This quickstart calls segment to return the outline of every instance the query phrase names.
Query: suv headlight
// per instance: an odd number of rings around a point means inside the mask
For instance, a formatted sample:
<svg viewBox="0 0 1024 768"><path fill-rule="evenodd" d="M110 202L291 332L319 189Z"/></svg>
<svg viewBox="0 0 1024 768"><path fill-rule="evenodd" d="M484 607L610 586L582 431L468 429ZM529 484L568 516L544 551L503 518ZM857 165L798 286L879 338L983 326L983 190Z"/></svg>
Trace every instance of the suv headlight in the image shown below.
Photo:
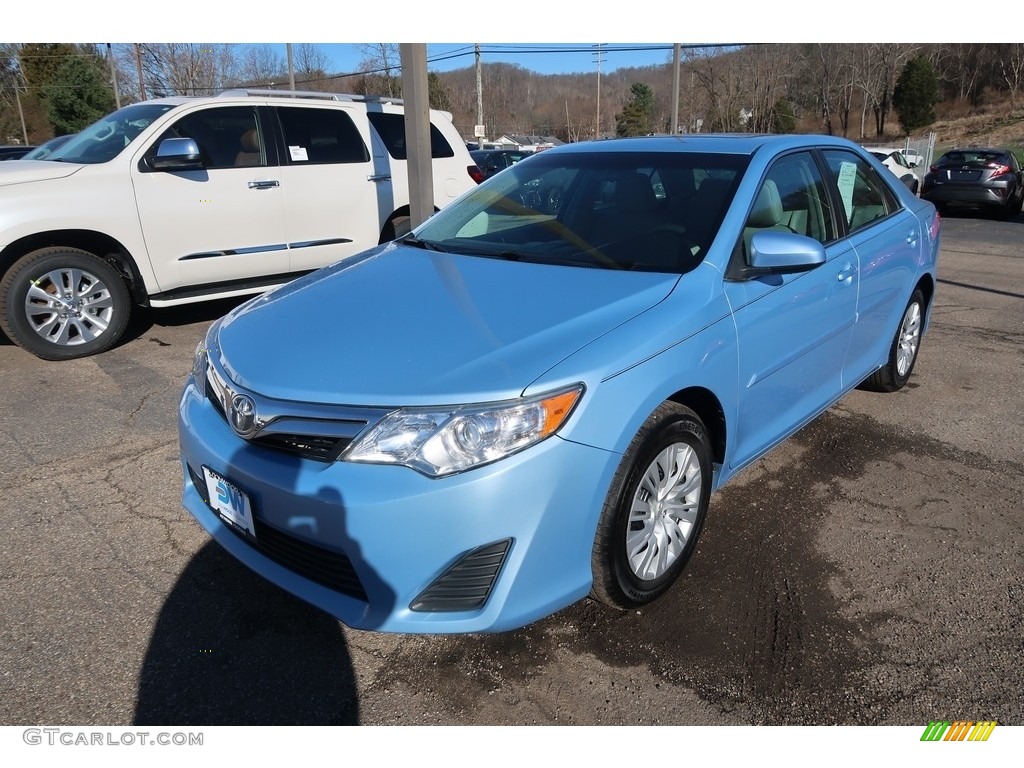
<svg viewBox="0 0 1024 768"><path fill-rule="evenodd" d="M387 415L362 437L357 438L341 458L351 462L401 464L433 477L439 477L496 461L526 448L554 434L566 421L585 389L581 383L572 387L533 397L495 403L439 408L402 408Z"/></svg>

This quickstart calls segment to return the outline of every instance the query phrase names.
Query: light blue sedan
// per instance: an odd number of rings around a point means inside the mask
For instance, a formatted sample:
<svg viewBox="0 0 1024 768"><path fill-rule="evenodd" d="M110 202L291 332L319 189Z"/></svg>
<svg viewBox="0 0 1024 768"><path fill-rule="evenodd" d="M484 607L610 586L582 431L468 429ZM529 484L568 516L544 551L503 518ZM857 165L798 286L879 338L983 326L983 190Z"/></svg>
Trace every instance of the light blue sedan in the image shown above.
<svg viewBox="0 0 1024 768"><path fill-rule="evenodd" d="M398 632L483 632L515 629L589 596L623 609L646 605L671 587L693 553L714 491L857 386L888 392L902 388L911 374L933 305L940 222L933 205L916 198L863 149L843 139L819 136L696 136L586 142L538 153L479 186L406 236L247 302L210 327L179 404L185 507L223 547L259 574L356 628Z"/></svg>

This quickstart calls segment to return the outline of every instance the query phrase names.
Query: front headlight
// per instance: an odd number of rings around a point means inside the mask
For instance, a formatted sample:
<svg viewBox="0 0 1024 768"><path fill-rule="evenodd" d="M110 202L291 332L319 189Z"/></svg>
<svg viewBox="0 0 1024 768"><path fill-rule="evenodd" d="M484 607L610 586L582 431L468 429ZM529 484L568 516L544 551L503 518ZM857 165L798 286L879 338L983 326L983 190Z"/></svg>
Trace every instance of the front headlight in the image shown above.
<svg viewBox="0 0 1024 768"><path fill-rule="evenodd" d="M195 350L191 374L197 388L202 392L205 388L206 371L208 358L207 351L206 340L204 339L198 343Z"/></svg>
<svg viewBox="0 0 1024 768"><path fill-rule="evenodd" d="M429 476L439 477L496 461L524 449L554 434L565 422L583 392L583 384L578 384L568 389L533 397L495 403L435 409L425 408L403 408L390 413L363 436L354 441L341 459L353 462L399 464L415 469Z"/></svg>
<svg viewBox="0 0 1024 768"><path fill-rule="evenodd" d="M217 335L222 319L218 319L210 327L205 335L203 340L198 343L194 353L192 369L191 374L197 388L201 393L205 392L208 360L211 350L216 344Z"/></svg>

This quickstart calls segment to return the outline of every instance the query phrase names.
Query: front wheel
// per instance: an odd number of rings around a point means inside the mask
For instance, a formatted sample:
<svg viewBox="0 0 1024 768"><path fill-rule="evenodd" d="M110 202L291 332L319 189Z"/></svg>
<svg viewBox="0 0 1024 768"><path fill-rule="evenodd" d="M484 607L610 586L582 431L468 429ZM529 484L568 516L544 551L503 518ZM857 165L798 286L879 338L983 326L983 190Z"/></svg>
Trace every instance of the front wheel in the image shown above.
<svg viewBox="0 0 1024 768"><path fill-rule="evenodd" d="M710 442L704 425L694 411L674 403L663 403L647 420L634 438L616 473L602 512L592 553L593 584L591 596L613 607L632 608L647 604L665 592L679 576L693 552L705 517L710 495L712 474Z"/></svg>
<svg viewBox="0 0 1024 768"><path fill-rule="evenodd" d="M126 329L131 307L129 291L121 275L107 261L80 249L56 247L43 249L25 255L0 279L0 325L12 341L43 360L61 360L82 357L105 351L118 341Z"/></svg>
<svg viewBox="0 0 1024 768"><path fill-rule="evenodd" d="M925 307L924 297L920 289L916 289L907 305L891 345L887 363L870 376L863 384L861 388L882 392L894 392L902 388L908 381L916 361L922 336Z"/></svg>

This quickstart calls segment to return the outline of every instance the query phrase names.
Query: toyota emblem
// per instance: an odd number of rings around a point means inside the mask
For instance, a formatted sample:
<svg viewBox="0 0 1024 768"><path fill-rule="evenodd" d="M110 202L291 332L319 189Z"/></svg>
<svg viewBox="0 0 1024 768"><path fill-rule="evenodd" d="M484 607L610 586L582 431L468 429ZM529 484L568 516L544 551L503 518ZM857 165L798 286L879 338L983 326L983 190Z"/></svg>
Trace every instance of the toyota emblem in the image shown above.
<svg viewBox="0 0 1024 768"><path fill-rule="evenodd" d="M249 396L241 394L235 394L231 400L229 408L229 420L234 430L242 437L248 437L254 430L256 423L255 403Z"/></svg>

